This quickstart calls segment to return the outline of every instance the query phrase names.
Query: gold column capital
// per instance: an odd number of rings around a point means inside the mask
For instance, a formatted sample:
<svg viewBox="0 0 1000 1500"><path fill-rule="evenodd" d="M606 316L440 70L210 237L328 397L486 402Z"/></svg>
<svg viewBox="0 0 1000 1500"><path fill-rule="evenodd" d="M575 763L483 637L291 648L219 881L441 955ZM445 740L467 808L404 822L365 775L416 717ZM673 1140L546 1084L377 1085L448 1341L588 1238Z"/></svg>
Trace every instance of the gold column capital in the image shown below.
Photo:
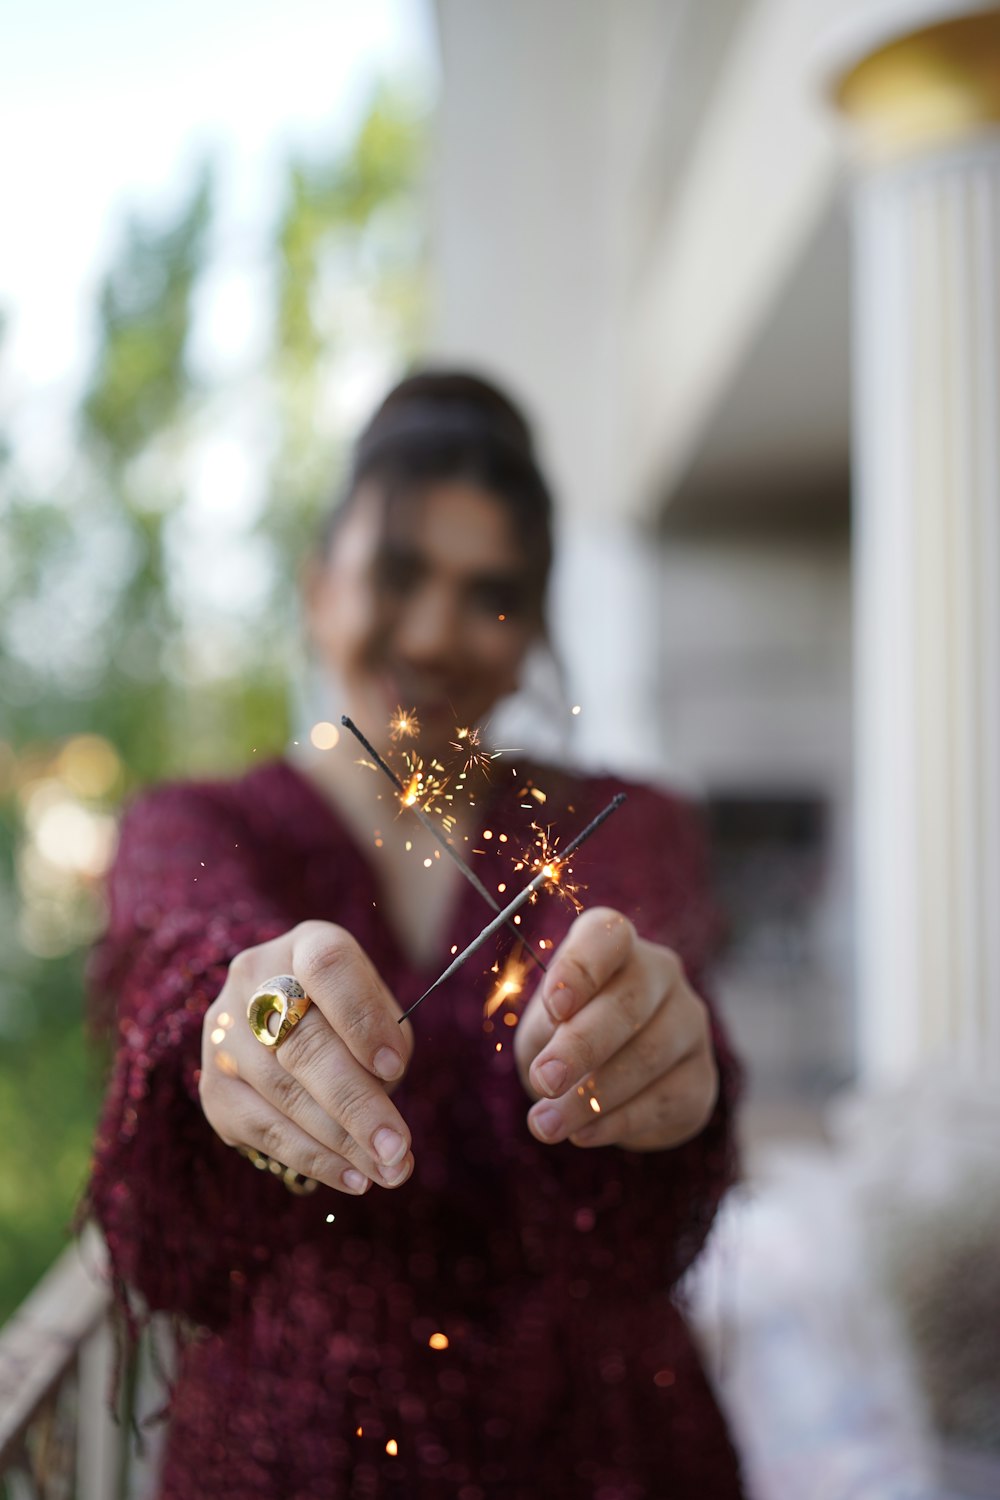
<svg viewBox="0 0 1000 1500"><path fill-rule="evenodd" d="M876 158L896 157L962 139L1000 125L1000 5L938 22L888 42L853 64L834 85L834 97L842 112L855 122L868 149Z"/></svg>

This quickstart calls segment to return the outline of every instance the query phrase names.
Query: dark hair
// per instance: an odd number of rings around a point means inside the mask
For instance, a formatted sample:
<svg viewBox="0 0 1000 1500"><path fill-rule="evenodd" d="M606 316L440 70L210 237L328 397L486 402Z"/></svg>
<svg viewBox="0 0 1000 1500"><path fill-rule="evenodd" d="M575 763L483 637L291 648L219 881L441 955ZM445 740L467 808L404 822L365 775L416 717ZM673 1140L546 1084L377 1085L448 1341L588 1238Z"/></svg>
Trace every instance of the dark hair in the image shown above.
<svg viewBox="0 0 1000 1500"><path fill-rule="evenodd" d="M426 370L408 375L390 391L359 436L354 449L343 505L332 515L327 530L328 543L336 533L337 521L362 483L374 480L393 496L447 480L465 480L496 496L507 508L523 546L529 575L530 595L541 614L552 557L552 498L537 462L529 423L511 399L491 382L467 372Z"/></svg>

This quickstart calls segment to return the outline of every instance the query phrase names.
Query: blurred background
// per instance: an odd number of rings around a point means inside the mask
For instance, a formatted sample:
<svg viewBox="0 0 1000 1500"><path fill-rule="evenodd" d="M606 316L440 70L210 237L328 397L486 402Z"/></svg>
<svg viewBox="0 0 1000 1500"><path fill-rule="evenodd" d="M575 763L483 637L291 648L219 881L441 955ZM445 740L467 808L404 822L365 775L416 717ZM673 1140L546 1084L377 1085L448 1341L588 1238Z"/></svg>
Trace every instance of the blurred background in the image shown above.
<svg viewBox="0 0 1000 1500"><path fill-rule="evenodd" d="M1000 206L1000 9L899 0L290 0L281 8L228 0L143 5L39 0L5 15L0 87L6 134L0 333L0 1139L0 1322L63 1249L85 1175L102 1068L82 1032L84 954L102 924L101 890L121 801L150 778L232 770L281 750L299 729L294 577L358 425L389 382L416 358L471 364L510 383L533 415L561 505L553 629L572 704L575 759L677 784L704 800L726 936L715 987L748 1069L747 1179L689 1296L761 1497L1000 1495L1000 1189L994 1096L1000 1072Z"/></svg>

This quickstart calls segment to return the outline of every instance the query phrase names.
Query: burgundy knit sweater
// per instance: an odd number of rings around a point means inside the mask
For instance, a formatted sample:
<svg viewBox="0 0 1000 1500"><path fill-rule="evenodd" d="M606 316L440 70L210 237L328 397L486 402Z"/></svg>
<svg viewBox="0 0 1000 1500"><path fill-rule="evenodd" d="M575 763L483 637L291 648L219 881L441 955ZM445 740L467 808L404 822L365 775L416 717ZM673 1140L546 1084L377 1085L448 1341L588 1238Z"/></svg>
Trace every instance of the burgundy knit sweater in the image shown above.
<svg viewBox="0 0 1000 1500"><path fill-rule="evenodd" d="M147 1309L172 1311L187 1325L173 1397L161 1495L170 1500L643 1500L728 1500L741 1494L736 1458L670 1289L700 1248L733 1172L731 1118L738 1071L716 1025L721 1097L707 1129L681 1148L651 1154L538 1143L524 1123L529 1104L515 1070L511 1028L483 1029L489 966L509 942L482 951L416 1013L414 1060L393 1098L412 1129L415 1171L406 1186L354 1199L324 1188L302 1199L220 1142L201 1115L197 1093L202 1018L235 954L312 917L341 923L361 943L404 1008L449 960L423 973L408 963L381 910L376 848L361 850L320 795L289 764L277 761L229 784L168 785L141 797L126 817L110 885L110 926L93 962L95 1004L117 1016L117 1054L96 1145L90 1200L106 1235L116 1276ZM587 905L608 904L630 915L642 935L678 949L697 988L713 927L697 824L683 803L634 785L626 803L574 860ZM510 855L539 811L522 810L523 770L509 782L499 770L477 810L493 839L471 838L468 856L489 888L516 881ZM543 816L567 842L621 785L539 769L531 774L547 794ZM560 941L574 914L559 898L543 894L522 919L527 939ZM465 946L490 915L476 892L463 885L448 942Z"/></svg>

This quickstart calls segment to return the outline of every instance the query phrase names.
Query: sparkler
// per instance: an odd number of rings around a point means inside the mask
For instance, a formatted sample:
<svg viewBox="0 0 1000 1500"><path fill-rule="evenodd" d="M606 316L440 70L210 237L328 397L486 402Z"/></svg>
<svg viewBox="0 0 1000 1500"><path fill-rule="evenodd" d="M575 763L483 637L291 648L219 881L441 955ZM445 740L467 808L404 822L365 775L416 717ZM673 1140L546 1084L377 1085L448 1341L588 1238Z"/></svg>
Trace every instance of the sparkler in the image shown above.
<svg viewBox="0 0 1000 1500"><path fill-rule="evenodd" d="M400 1018L400 1024L411 1015L424 999L449 978L494 934L503 926L507 925L517 911L528 902L539 889L549 882L558 880L559 871L569 858L626 799L625 793L618 793L611 801L564 849L561 854L544 865L528 884L480 933L451 963L433 983L409 1008Z"/></svg>
<svg viewBox="0 0 1000 1500"><path fill-rule="evenodd" d="M477 727L457 727L455 740L451 742L451 747L465 757L464 765L459 777L460 780L475 770L488 774L491 761L498 758L501 752L482 749L481 743L481 730Z"/></svg>
<svg viewBox="0 0 1000 1500"><path fill-rule="evenodd" d="M538 823L531 823L531 829L535 836L534 843L530 851L522 855L514 864L515 873L525 868L529 868L536 873L547 866L551 867L559 864L562 857L557 850L558 840L551 837L551 828L542 828ZM560 878L558 892L578 912L582 910L578 886Z"/></svg>
<svg viewBox="0 0 1000 1500"><path fill-rule="evenodd" d="M411 787L407 787L349 716L343 714L341 721L371 756L376 765L392 782L399 792L405 806L409 807L421 823L453 861L466 879L486 902L494 912L500 912L499 904L488 889L430 817L417 803ZM505 922L519 942L523 944L523 936L508 917ZM529 947L528 951L534 963L545 973L545 964Z"/></svg>

